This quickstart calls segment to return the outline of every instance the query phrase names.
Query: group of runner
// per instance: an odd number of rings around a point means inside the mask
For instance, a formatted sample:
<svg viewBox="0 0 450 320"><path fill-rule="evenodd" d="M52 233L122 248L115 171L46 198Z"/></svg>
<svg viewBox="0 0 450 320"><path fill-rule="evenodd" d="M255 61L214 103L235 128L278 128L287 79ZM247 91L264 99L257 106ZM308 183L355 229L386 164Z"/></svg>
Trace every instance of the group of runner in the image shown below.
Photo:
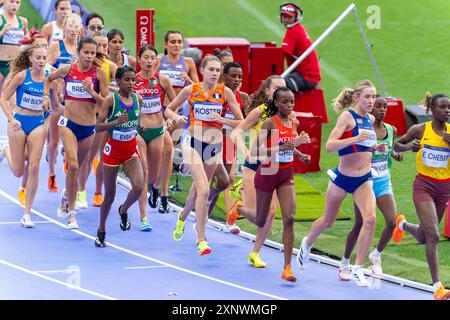
<svg viewBox="0 0 450 320"><path fill-rule="evenodd" d="M28 30L27 18L16 16L21 0L5 0L0 29L0 72L1 106L8 120L8 143L1 147L1 153L7 160L13 174L23 178L18 196L25 209L21 222L25 228L35 227L30 214L39 183L39 163L47 140L48 186L49 192L58 192L55 167L59 142L63 144L66 179L56 216L66 218L68 229L77 229L76 212L87 207L86 183L92 167L97 178L93 204L100 207L100 221L95 242L96 247L106 247L106 221L115 198L117 178L121 165L132 186L124 202L119 206L120 228L125 231L131 228L128 210L135 202L139 202L141 231L152 231L147 214L147 203L161 213L169 213L168 192L175 145L180 144L185 165L189 170L193 181L184 209L179 214L172 236L177 242L183 238L186 217L195 207L197 247L200 256L213 252L205 233L205 226L220 193L224 190L227 210L226 230L234 235L241 231L234 221L241 215L257 226L256 242L247 260L256 268L267 267L259 252L271 229L279 205L283 220L284 267L280 278L293 282L297 280L290 267L294 243L294 218L296 205L293 169L294 156L308 164L310 157L296 148L311 141L305 132L298 133L299 123L293 113L295 98L282 77L272 76L266 79L258 91L250 96L239 90L242 83L242 66L233 60L231 50L218 51L202 58L199 67L203 80L199 81L196 64L192 58L182 56L183 36L178 30L168 31L164 38L165 51L161 56L150 44L141 48L136 59L124 52L124 34L117 28L106 33L102 15L90 14L83 25L79 15L71 13L70 0L56 0L55 5L56 20L43 26L42 31ZM426 244L427 256L437 299L450 299L450 292L440 283L437 251L439 227L450 193L450 170L448 164L450 149L450 100L443 94L428 96L424 103L433 116L432 121L414 126L394 144L396 129L383 121L387 110L386 99L376 95L375 85L364 79L352 89L344 89L335 100L335 109L341 113L326 143L326 152L339 152L339 165L328 173L330 180L323 217L315 221L308 235L301 242L297 262L306 267L314 240L334 222L346 193L352 193L355 204L355 225L349 234L339 273L340 280L355 280L360 287L369 285L362 268L368 256L374 276L382 275L381 254L391 238L399 243L404 232L410 233L422 244ZM421 222L419 226L407 222L397 211L390 178L391 159L402 161L402 152L417 151L417 177L413 185L414 203ZM383 214L386 225L376 248L369 253L375 230L377 205ZM241 183L235 184L237 149L245 156ZM350 254L358 242L356 263L350 269ZM228 196L230 188L240 189L239 200Z"/></svg>

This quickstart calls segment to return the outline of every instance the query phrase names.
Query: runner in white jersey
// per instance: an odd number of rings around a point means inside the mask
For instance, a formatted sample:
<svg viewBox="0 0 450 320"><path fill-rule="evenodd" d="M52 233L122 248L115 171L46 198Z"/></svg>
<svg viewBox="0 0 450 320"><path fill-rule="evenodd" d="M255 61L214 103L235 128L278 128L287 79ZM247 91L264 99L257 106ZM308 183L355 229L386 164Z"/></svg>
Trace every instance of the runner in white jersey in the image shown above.
<svg viewBox="0 0 450 320"><path fill-rule="evenodd" d="M64 35L63 30L63 23L65 16L71 13L72 7L70 0L57 0L55 3L54 10L56 18L55 20L45 24L41 30L41 34L47 38L49 44L58 40L62 40Z"/></svg>

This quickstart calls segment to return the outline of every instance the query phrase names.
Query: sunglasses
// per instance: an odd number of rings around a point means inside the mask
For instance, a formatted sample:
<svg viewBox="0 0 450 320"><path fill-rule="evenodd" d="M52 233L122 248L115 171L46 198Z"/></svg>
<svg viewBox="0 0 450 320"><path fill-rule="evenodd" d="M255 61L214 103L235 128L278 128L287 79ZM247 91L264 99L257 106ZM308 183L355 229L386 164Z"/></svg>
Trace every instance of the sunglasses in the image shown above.
<svg viewBox="0 0 450 320"><path fill-rule="evenodd" d="M89 25L88 28L89 30L94 31L102 31L104 28L104 26L100 25Z"/></svg>
<svg viewBox="0 0 450 320"><path fill-rule="evenodd" d="M281 11L293 12L294 14L296 11L296 9L288 6L283 6L281 9Z"/></svg>

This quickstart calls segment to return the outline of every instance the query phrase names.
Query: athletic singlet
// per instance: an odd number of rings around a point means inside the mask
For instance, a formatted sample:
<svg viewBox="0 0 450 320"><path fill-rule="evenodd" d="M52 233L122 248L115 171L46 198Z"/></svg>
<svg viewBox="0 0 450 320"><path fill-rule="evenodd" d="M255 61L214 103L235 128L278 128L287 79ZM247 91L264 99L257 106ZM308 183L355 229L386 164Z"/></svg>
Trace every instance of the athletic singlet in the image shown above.
<svg viewBox="0 0 450 320"><path fill-rule="evenodd" d="M35 111L42 111L43 109L42 105L43 99L44 85L44 81L40 82L36 82L32 79L31 74L31 69L26 69L26 76L22 84L17 88L16 93L16 105L24 109ZM45 73L45 78L49 74Z"/></svg>
<svg viewBox="0 0 450 320"><path fill-rule="evenodd" d="M266 104L261 104L258 108L260 109L261 113L261 115L258 121L258 123L251 127L250 130L249 138L247 148L250 148L257 137L262 126L264 122L267 118L266 114L265 116L265 111L267 107Z"/></svg>
<svg viewBox="0 0 450 320"><path fill-rule="evenodd" d="M360 152L371 152L374 144L376 144L377 138L371 121L368 114L363 118L352 110L348 110L351 114L356 124L354 128L348 131L344 132L340 139L346 139L352 137L358 136L360 132L364 132L364 131L369 133L369 139L364 140L346 147L338 151L339 156L342 156L348 154Z"/></svg>
<svg viewBox="0 0 450 320"><path fill-rule="evenodd" d="M286 127L276 115L271 118L274 120L276 127L276 133L275 137L271 136L267 138L267 147L270 148L273 143L277 143L279 147L280 146L289 141L294 141L297 137L297 132L296 127L293 121L291 119L292 127ZM277 163L292 163L294 159L293 156L293 150L286 150L282 151L277 151L275 159ZM274 138L276 139L274 142Z"/></svg>
<svg viewBox="0 0 450 320"><path fill-rule="evenodd" d="M119 141L131 141L136 137L137 133L137 127L139 123L139 103L136 95L132 93L131 95L133 99L133 105L128 106L121 100L117 92L113 92L113 107L107 119L107 122L111 122L115 121L119 118L122 113L127 112L128 116L128 121L113 128L108 131L109 136L113 139Z"/></svg>
<svg viewBox="0 0 450 320"><path fill-rule="evenodd" d="M23 38L24 40L25 35L22 23L22 21L19 16L15 16L18 21L18 27L16 28L12 28L5 33L1 38L0 36L0 45L14 45L18 46L21 44L19 43ZM6 18L2 15L1 14L2 25L1 23L0 30L2 30L7 23Z"/></svg>
<svg viewBox="0 0 450 320"><path fill-rule="evenodd" d="M227 118L225 119L235 120L235 118L233 112L232 112L228 103L226 103L223 108L222 117ZM241 96L239 91L237 89L235 92L235 96L241 111L242 111L243 108ZM225 129L229 130L233 130L234 128L230 126L224 124L223 127Z"/></svg>
<svg viewBox="0 0 450 320"><path fill-rule="evenodd" d="M392 149L394 136L393 135L393 129L391 125L384 123L385 129L386 127L387 135L382 139L377 139L377 144L386 143L388 146L388 150L385 152L380 152L374 149L373 156L371 162L371 166L374 170L376 174L374 176L375 178L379 178L387 176L390 174L390 169L392 165L392 160L390 154Z"/></svg>
<svg viewBox="0 0 450 320"><path fill-rule="evenodd" d="M192 93L188 101L191 105L190 112L190 126L204 126L215 127L222 129L222 124L218 123L210 117L215 113L221 115L223 106L226 102L225 95L225 86L222 84L217 84L214 91L210 92L207 98L201 88L203 83L196 83L192 85Z"/></svg>
<svg viewBox="0 0 450 320"><path fill-rule="evenodd" d="M183 57L179 57L181 58L173 64L169 61L166 55L161 57L160 64L158 72L163 75L167 76L170 80L173 87L176 88L183 88L191 83L187 82L189 81L185 81L179 76L181 72L188 72L188 70Z"/></svg>
<svg viewBox="0 0 450 320"><path fill-rule="evenodd" d="M141 114L154 114L160 112L162 112L162 108L164 100L165 92L160 83L159 73L155 73L150 79L144 79L139 73L136 77L136 82L134 87L133 92L138 94L142 96L143 100L141 107Z"/></svg>
<svg viewBox="0 0 450 320"><path fill-rule="evenodd" d="M105 58L102 63L100 67L100 68L104 70L107 76L107 82L108 86L112 84L112 81L110 69L110 65L111 61Z"/></svg>
<svg viewBox="0 0 450 320"><path fill-rule="evenodd" d="M68 65L72 63L74 59L75 61L77 58L76 56L68 52L63 41L64 40L59 40L59 45L60 55L53 66L56 68L58 68L61 66Z"/></svg>
<svg viewBox="0 0 450 320"><path fill-rule="evenodd" d="M52 29L52 33L49 40L49 44L56 41L63 40L63 30L57 26L56 21L52 21L51 23Z"/></svg>
<svg viewBox="0 0 450 320"><path fill-rule="evenodd" d="M435 133L432 127L432 122L430 121L425 123L425 128L423 136L420 142L422 146L416 156L416 169L420 175L437 180L450 180L449 158L450 154L450 146L445 142L443 138ZM446 122L446 132L449 133L450 125Z"/></svg>
<svg viewBox="0 0 450 320"><path fill-rule="evenodd" d="M93 88L95 92L99 93L99 82L97 78L97 66L92 66L86 73L82 73L78 70L77 61L71 65L69 73L65 77L64 79L66 83L65 91L64 100L71 100L88 102L96 104L96 102L89 92L87 92L82 83L84 79L90 78L93 84Z"/></svg>

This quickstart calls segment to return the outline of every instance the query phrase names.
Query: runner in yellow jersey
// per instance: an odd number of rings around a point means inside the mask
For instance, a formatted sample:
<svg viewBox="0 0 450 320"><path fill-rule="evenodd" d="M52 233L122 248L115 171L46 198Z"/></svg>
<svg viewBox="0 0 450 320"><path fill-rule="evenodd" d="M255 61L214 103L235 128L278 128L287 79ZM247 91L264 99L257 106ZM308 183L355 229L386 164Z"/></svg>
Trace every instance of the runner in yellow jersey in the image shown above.
<svg viewBox="0 0 450 320"><path fill-rule="evenodd" d="M427 94L424 104L428 111L432 111L432 121L415 125L410 128L407 133L394 144L394 151L399 152L412 151L417 153L416 160L416 167L418 172L413 185L413 199L420 221L419 225L408 223L403 215L397 216L393 237L394 242L400 242L405 231L413 235L420 244L426 244L426 254L435 292L433 297L437 300L450 300L450 290L445 289L439 280L439 259L438 254L439 232L439 224L444 214L450 195L450 170L449 166L450 146L450 126L447 122L450 118L450 100L445 94Z"/></svg>

